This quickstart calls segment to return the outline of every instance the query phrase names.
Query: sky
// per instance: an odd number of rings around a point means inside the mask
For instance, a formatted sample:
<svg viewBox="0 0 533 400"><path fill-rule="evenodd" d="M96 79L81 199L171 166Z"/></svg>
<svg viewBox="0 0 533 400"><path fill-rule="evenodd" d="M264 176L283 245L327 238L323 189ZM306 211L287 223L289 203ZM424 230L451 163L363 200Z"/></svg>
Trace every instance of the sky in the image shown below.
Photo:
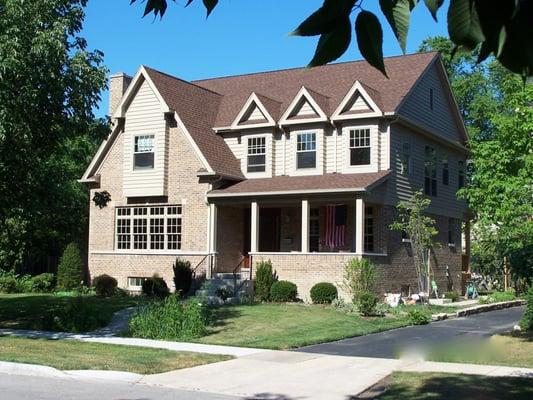
<svg viewBox="0 0 533 400"><path fill-rule="evenodd" d="M207 21L205 8L200 0L195 0L188 8L184 8L185 0L168 1L169 7L162 20L151 15L142 18L144 4L139 0L131 6L129 0L90 0L87 7L84 29L81 35L86 38L90 49L98 49L104 53L104 61L111 73L124 72L133 76L140 65L146 65L186 80L192 80L271 70L306 66L313 56L318 38L288 36L306 17L322 5L323 0L221 0ZM445 16L448 0L439 11L439 23L434 22L424 4L420 2L412 14L407 49L407 53L416 52L422 40L430 36L447 35ZM364 0L363 9L374 12L380 19L384 28L384 56L394 56L402 53L391 29L380 11L378 0ZM354 38L347 52L338 61L358 60L362 58ZM102 93L102 101L95 113L99 118L107 114L108 93Z"/></svg>

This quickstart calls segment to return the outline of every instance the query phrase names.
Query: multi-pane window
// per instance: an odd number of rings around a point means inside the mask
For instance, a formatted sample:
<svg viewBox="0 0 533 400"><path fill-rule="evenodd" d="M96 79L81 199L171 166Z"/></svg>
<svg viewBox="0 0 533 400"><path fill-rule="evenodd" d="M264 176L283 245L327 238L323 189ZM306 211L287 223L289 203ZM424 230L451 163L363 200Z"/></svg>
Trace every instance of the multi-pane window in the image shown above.
<svg viewBox="0 0 533 400"><path fill-rule="evenodd" d="M401 174L404 175L409 175L411 172L411 147L410 143L406 142L405 141L402 145L401 164Z"/></svg>
<svg viewBox="0 0 533 400"><path fill-rule="evenodd" d="M142 290L142 284L146 278L140 277L128 277L128 289L131 290L138 291Z"/></svg>
<svg viewBox="0 0 533 400"><path fill-rule="evenodd" d="M456 237L455 232L456 227L454 218L449 218L448 221L448 244L455 244Z"/></svg>
<svg viewBox="0 0 533 400"><path fill-rule="evenodd" d="M465 185L465 177L464 162L462 161L458 161L458 185L459 189L464 187Z"/></svg>
<svg viewBox="0 0 533 400"><path fill-rule="evenodd" d="M436 154L435 149L429 146L425 146L425 163L424 174L425 178L424 183L424 191L426 195L431 196L437 196L437 177Z"/></svg>
<svg viewBox="0 0 533 400"><path fill-rule="evenodd" d="M443 185L448 185L449 183L449 166L448 157L446 156L445 155L442 161L442 181Z"/></svg>
<svg viewBox="0 0 533 400"><path fill-rule="evenodd" d="M354 166L357 165L366 165L370 164L370 155L371 151L370 140L370 129L356 129L354 130L350 130L350 165Z"/></svg>
<svg viewBox="0 0 533 400"><path fill-rule="evenodd" d="M247 159L247 172L264 172L266 167L266 137L255 137L253 138L248 138Z"/></svg>
<svg viewBox="0 0 533 400"><path fill-rule="evenodd" d="M181 247L181 226L182 208L179 204L174 206L118 207L116 213L116 248L120 250L179 250Z"/></svg>
<svg viewBox="0 0 533 400"><path fill-rule="evenodd" d="M364 252L374 252L374 215L374 211L372 207L365 207L365 212L364 235Z"/></svg>
<svg viewBox="0 0 533 400"><path fill-rule="evenodd" d="M311 208L310 212L309 225L309 252L319 252L320 233L319 210L318 208Z"/></svg>
<svg viewBox="0 0 533 400"><path fill-rule="evenodd" d="M154 159L155 137L154 135L141 135L134 137L134 145L133 166L135 170L150 169L154 169Z"/></svg>
<svg viewBox="0 0 533 400"><path fill-rule="evenodd" d="M297 135L297 169L316 168L316 133L301 133Z"/></svg>

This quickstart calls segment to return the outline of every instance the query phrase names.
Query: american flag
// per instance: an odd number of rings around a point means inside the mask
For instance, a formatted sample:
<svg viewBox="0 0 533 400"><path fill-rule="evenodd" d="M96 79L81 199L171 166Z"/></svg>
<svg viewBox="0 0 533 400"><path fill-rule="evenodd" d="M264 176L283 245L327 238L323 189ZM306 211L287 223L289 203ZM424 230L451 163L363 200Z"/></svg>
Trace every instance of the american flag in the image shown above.
<svg viewBox="0 0 533 400"><path fill-rule="evenodd" d="M325 208L325 240L326 246L332 248L345 246L346 211L346 205L327 205Z"/></svg>

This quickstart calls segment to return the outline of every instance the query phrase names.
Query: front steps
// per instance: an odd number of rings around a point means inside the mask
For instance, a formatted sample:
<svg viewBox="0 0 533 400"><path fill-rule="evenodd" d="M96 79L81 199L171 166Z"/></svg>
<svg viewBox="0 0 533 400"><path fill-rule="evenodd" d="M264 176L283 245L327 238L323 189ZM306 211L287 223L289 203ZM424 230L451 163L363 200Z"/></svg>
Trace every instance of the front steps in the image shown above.
<svg viewBox="0 0 533 400"><path fill-rule="evenodd" d="M244 271L241 273L237 273L234 278L234 273L216 273L212 278L207 280L202 284L201 288L197 290L195 294L197 297L204 298L208 304L222 305L223 304L239 304L242 298L248 296L251 291L251 282L249 279L249 272Z"/></svg>

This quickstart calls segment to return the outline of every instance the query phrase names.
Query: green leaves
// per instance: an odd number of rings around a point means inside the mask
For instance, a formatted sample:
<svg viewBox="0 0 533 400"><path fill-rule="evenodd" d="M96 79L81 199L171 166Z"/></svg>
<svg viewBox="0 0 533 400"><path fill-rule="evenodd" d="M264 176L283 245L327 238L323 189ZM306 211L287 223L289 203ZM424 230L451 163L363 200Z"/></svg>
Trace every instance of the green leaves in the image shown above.
<svg viewBox="0 0 533 400"><path fill-rule="evenodd" d="M337 28L350 13L355 3L355 0L325 0L322 6L299 25L291 34L295 36L312 36L326 34L331 32Z"/></svg>
<svg viewBox="0 0 533 400"><path fill-rule="evenodd" d="M474 0L451 0L450 6L448 12L448 29L451 40L457 45L463 46L469 49L473 49L481 42L485 39L480 23Z"/></svg>
<svg viewBox="0 0 533 400"><path fill-rule="evenodd" d="M348 16L346 16L338 25L334 30L329 33L322 34L320 38L313 58L309 64L308 67L323 65L335 60L345 53L351 41L351 24Z"/></svg>
<svg viewBox="0 0 533 400"><path fill-rule="evenodd" d="M380 6L382 11L390 25L398 41L403 52L405 53L407 37L410 21L410 16L411 12L417 4L419 0L380 0Z"/></svg>
<svg viewBox="0 0 533 400"><path fill-rule="evenodd" d="M437 12L444 2L444 0L424 0L424 1L434 20L437 22Z"/></svg>
<svg viewBox="0 0 533 400"><path fill-rule="evenodd" d="M153 12L156 17L160 14L161 18L162 18L167 8L167 1L165 0L146 0L146 4L145 9L143 16L143 17L147 15L152 12ZM138 0L131 0L130 5L136 2Z"/></svg>
<svg viewBox="0 0 533 400"><path fill-rule="evenodd" d="M383 59L382 45L383 39L383 34L381 26L377 17L373 13L366 11L361 11L358 15L356 21L355 28L357 36L357 40L359 49L364 58L373 66L382 72L386 76L387 76Z"/></svg>

